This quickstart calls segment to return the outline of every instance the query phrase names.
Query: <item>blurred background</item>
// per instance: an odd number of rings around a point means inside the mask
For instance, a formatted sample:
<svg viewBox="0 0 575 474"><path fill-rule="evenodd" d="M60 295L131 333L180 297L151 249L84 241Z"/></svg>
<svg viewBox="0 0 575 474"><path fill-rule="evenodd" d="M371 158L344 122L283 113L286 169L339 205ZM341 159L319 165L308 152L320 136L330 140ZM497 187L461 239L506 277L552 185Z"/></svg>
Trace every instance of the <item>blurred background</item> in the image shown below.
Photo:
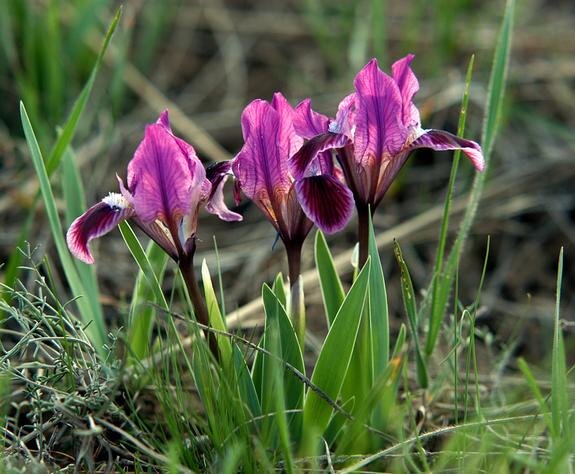
<svg viewBox="0 0 575 474"><path fill-rule="evenodd" d="M268 99L280 89L292 103L311 96L315 109L332 116L341 98L351 91L354 74L374 55L384 69L409 52L417 54L413 66L421 87L416 99L424 127L456 131L467 66L472 54L476 54L465 137L479 141L491 60L505 1L452 0L389 2L382 0L240 0L170 1L136 0L124 3L123 14L72 145L89 204L117 189L115 172L122 176L145 127L169 107L175 132L194 145L205 162L232 158L242 145L239 118L244 105L256 97ZM550 346L559 247L566 246L562 317L573 321L575 274L575 136L573 132L575 103L575 4L568 0L525 0L518 2L504 114L483 197L459 270L459 297L465 305L474 300L490 235L490 248L477 325L487 353L520 354L535 362L546 355ZM23 99L44 153L49 151L90 73L104 34L120 2L108 0L7 0L0 3L0 262L7 262L18 244L36 249L35 259L48 252L57 268L46 217L40 204L31 223L26 222L38 185L23 135L18 111L19 101ZM425 290L431 279L442 210L452 159L449 153L436 154L425 150L413 155L373 218L377 233L385 233L381 253L387 280L392 327L405 320L399 284L399 273L391 249L392 238L399 239L417 291ZM214 234L217 241L228 309L242 307L258 296L262 284L286 268L281 244L272 249L275 238L274 229L248 201L239 206L245 222L229 225L203 213L199 227L198 264L204 256L215 269ZM137 267L116 231L94 245L104 301L111 321L119 327L125 322L115 316L125 314ZM352 268L347 255L356 241L354 221L344 232L329 239L334 254L343 256L341 271L350 281ZM474 173L469 163L461 161L451 226L456 229ZM319 333L325 329L319 293L310 282L307 297L310 326ZM304 254L304 270L314 270L311 235ZM261 325L261 313L247 311L246 321ZM55 273L55 283L64 296L67 292ZM63 194L57 179L53 183L57 197Z"/></svg>

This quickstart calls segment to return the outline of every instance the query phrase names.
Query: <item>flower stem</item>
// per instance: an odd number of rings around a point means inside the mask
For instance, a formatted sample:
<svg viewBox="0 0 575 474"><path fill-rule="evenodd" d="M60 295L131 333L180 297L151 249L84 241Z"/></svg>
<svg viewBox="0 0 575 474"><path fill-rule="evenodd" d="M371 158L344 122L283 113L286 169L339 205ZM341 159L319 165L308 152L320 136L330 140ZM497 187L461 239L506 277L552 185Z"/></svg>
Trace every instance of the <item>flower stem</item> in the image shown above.
<svg viewBox="0 0 575 474"><path fill-rule="evenodd" d="M361 205L357 205L358 221L358 228L359 250L358 270L361 270L367 260L369 252L369 206L359 204Z"/></svg>
<svg viewBox="0 0 575 474"><path fill-rule="evenodd" d="M193 256L186 256L179 259L178 265L184 280L191 301L193 306L196 319L199 323L207 327L210 327L208 312L195 275L193 267ZM204 329L204 333L210 350L214 356L216 360L219 360L219 353L215 335L208 329Z"/></svg>
<svg viewBox="0 0 575 474"><path fill-rule="evenodd" d="M301 278L301 256L302 244L299 243L286 245L286 249L288 258L288 266L290 289L290 306L289 310L292 323L297 334L300 345L303 351L305 339L305 330L306 326L305 317L305 308L303 298L303 282Z"/></svg>

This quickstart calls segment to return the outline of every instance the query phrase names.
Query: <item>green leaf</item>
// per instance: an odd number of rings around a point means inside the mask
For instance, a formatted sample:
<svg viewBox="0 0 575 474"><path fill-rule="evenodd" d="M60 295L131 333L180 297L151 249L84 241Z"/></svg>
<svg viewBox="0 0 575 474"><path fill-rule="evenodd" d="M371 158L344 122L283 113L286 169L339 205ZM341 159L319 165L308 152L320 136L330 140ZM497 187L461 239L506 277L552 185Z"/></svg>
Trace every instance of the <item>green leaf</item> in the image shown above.
<svg viewBox="0 0 575 474"><path fill-rule="evenodd" d="M49 175L57 168L64 153L70 144L73 137L81 115L87 103L99 69L112 37L115 31L122 12L121 5L117 10L105 36L94 66L88 80L73 106L67 121L50 153L46 167Z"/></svg>
<svg viewBox="0 0 575 474"><path fill-rule="evenodd" d="M318 271L321 290L328 326L329 327L332 323L343 301L345 296L342 284L336 270L331 253L328 247L324 235L319 229L316 234L315 245L315 254L316 266Z"/></svg>
<svg viewBox="0 0 575 474"><path fill-rule="evenodd" d="M368 288L371 262L369 256L367 261L347 295L334 319L318 358L311 380L324 394L332 400L336 400L339 394L349 366L361 321ZM319 394L310 389L307 393L304 405L303 439L309 439L308 433L322 434L327 426L333 409Z"/></svg>
<svg viewBox="0 0 575 474"><path fill-rule="evenodd" d="M223 318L219 307L218 302L212 283L208 267L205 258L202 262L201 273L206 303L211 327L220 331L225 331L227 330L224 318ZM231 363L232 359L232 348L229 338L222 335L216 335L218 346L222 357L222 361L225 365Z"/></svg>
<svg viewBox="0 0 575 474"><path fill-rule="evenodd" d="M242 353L237 344L233 343L232 346L234 367L237 380L238 389L244 404L249 410L252 417L257 417L261 415L261 408L256 390L251 376Z"/></svg>
<svg viewBox="0 0 575 474"><path fill-rule="evenodd" d="M150 286L155 298L164 309L169 309L167 302L153 268L141 244L130 225L127 221L123 221L118 226L124 241L135 260L140 270L144 275Z"/></svg>
<svg viewBox="0 0 575 474"><path fill-rule="evenodd" d="M389 351L389 320L387 300L385 281L382 266L376 242L374 230L370 212L369 223L369 235L368 248L371 259L371 267L369 283L369 310L371 342L371 364L373 371L373 379L377 378L386 368L388 363Z"/></svg>
<svg viewBox="0 0 575 474"><path fill-rule="evenodd" d="M68 251L62 231L62 227L56 206L55 200L38 143L27 114L24 104L20 102L20 114L25 135L39 183L56 248L67 280L74 295L79 297L76 301L83 323L88 325L87 332L93 343L103 356L104 353L104 343L106 339L104 322L99 302L92 301L89 294L84 285Z"/></svg>
<svg viewBox="0 0 575 474"><path fill-rule="evenodd" d="M295 331L283 305L268 285L264 284L262 290L262 296L266 318L262 348L278 356L285 362L289 364L300 372L305 373L303 357ZM274 382L273 370L275 366L265 354L260 354L262 362L260 399L263 413L270 413L276 409L275 396L272 386ZM285 407L289 410L303 408L304 388L302 382L288 371L283 371L283 384L285 395ZM294 414L289 416L292 433L297 433L296 427L300 425L301 414ZM277 331L278 338L277 347L274 347L274 341L269 338L270 331Z"/></svg>
<svg viewBox="0 0 575 474"><path fill-rule="evenodd" d="M431 355L435 346L447 304L453 281L450 275L443 274L444 256L449 224L449 217L457 172L461 155L461 151L457 150L454 154L447 193L445 201L438 246L435 261L433 277L431 288L427 290L432 296L429 324L426 346L426 351L427 357ZM459 118L457 136L464 137L465 126L469 97L469 90L471 82L474 60L474 55L472 55L468 65L465 86Z"/></svg>
<svg viewBox="0 0 575 474"><path fill-rule="evenodd" d="M55 171L64 153L70 144L75 132L80 117L85 107L95 80L96 75L108 46L118 23L121 13L121 8L119 8L108 30L91 74L79 97L77 98L70 115L47 161L46 168L48 178ZM7 286L13 286L18 276L22 255L20 251L29 235L33 224L36 207L40 194L38 193L34 199L26 220L13 251L6 266L4 281Z"/></svg>
<svg viewBox="0 0 575 474"><path fill-rule="evenodd" d="M552 376L551 399L551 410L554 438L559 439L569 428L569 407L567 381L567 374L564 343L563 338L560 319L560 309L561 291L563 271L563 248L561 248L558 264L556 301L554 325L554 332L552 352Z"/></svg>
<svg viewBox="0 0 575 474"><path fill-rule="evenodd" d="M276 277L273 286L273 292L284 307L285 309L287 306L287 298L282 273L281 275L281 271Z"/></svg>
<svg viewBox="0 0 575 474"><path fill-rule="evenodd" d="M146 356L150 345L150 336L156 312L156 308L148 303L151 301L160 306L165 302L158 300L145 272L140 268L133 291L131 300L128 327L128 345L130 353L139 361ZM168 256L166 252L153 241L151 239L146 250L146 256L152 270L157 279L161 291L161 284L168 260Z"/></svg>
<svg viewBox="0 0 575 474"><path fill-rule="evenodd" d="M401 283L402 295L405 309L408 319L410 331L414 344L418 382L422 388L427 388L428 384L427 368L424 360L422 356L419 343L417 310L414 290L408 268L405 262L398 242L394 240L394 253L401 272Z"/></svg>

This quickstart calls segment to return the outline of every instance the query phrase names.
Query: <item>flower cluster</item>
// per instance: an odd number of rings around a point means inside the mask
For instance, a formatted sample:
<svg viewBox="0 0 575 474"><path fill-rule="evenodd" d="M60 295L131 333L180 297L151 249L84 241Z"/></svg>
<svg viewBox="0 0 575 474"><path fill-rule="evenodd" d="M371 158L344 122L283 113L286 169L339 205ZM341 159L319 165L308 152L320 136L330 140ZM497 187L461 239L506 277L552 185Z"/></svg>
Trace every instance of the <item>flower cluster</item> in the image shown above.
<svg viewBox="0 0 575 474"><path fill-rule="evenodd" d="M191 145L176 137L171 131L167 111L162 114L156 124L147 126L144 137L128 166L126 185L119 179L120 193L112 193L74 221L68 232L67 239L70 250L79 260L94 263L88 245L91 240L106 233L124 219L130 219L153 239L176 261L191 261L194 252L198 212L201 207L227 221L241 221L241 216L227 208L224 201L223 187L230 174L235 178L237 189L255 203L276 229L288 252L291 285L299 273L301 246L314 224L325 233L334 233L345 227L356 208L360 219L360 259L366 243L362 241L362 217L375 210L411 152L422 147L438 150L460 150L467 155L477 170L483 170L484 162L480 145L440 130L426 130L421 127L419 111L412 101L420 86L410 66L414 56L409 55L393 63L391 75L384 73L374 58L355 76L353 92L341 101L334 119L312 111L310 99L306 99L294 109L279 91L270 102L256 99L244 109L241 119L244 145L232 161L215 164L205 169Z"/></svg>

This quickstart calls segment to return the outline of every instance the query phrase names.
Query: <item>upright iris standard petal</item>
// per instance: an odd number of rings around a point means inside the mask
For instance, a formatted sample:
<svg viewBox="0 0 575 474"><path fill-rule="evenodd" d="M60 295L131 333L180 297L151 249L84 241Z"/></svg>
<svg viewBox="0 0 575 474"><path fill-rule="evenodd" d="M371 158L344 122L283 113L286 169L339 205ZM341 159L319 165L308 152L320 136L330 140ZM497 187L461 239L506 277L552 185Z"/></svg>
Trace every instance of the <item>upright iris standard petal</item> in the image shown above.
<svg viewBox="0 0 575 474"><path fill-rule="evenodd" d="M413 98L419 89L419 83L415 75L411 69L410 65L415 57L413 54L409 54L392 65L392 75L400 91L402 99L402 122L405 127L418 127L420 124L420 117L419 112L413 102Z"/></svg>
<svg viewBox="0 0 575 474"><path fill-rule="evenodd" d="M90 208L83 214L73 221L67 233L67 243L71 252L75 257L84 262L90 264L94 263L94 259L91 253L88 245L90 241L106 234L122 221L133 216L134 212L128 201L121 194L115 193L111 193L101 201Z"/></svg>
<svg viewBox="0 0 575 474"><path fill-rule="evenodd" d="M402 122L402 98L398 86L394 80L380 70L376 60L372 59L357 75L354 82L356 93L356 109L354 139L355 159L364 166L378 166L384 158L384 155L392 155L398 152L405 143L407 136L407 132Z"/></svg>
<svg viewBox="0 0 575 474"><path fill-rule="evenodd" d="M318 135L319 135L328 131L330 120L327 116L316 112L311 109L311 99L305 99L296 106L294 117L294 127L297 134L306 139L311 139Z"/></svg>
<svg viewBox="0 0 575 474"><path fill-rule="evenodd" d="M128 188L133 197L133 204L137 214L142 221L149 222L159 219L165 222L175 222L190 212L193 180L190 168L189 158L183 153L181 148L172 135L163 125L155 124L146 127L144 140L139 145L132 160L128 166Z"/></svg>

